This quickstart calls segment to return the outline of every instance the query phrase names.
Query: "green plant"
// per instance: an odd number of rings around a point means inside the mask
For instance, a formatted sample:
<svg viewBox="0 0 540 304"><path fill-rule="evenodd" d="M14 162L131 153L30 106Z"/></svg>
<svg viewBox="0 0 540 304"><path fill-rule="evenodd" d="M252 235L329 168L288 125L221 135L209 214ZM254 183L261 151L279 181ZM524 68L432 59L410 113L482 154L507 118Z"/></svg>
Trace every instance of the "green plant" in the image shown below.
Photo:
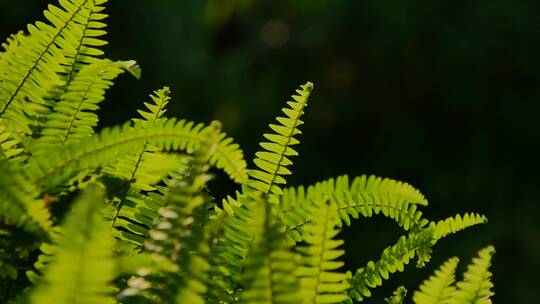
<svg viewBox="0 0 540 304"><path fill-rule="evenodd" d="M8 39L0 56L0 218L0 275L4 302L39 303L335 303L362 301L391 274L402 270L414 257L419 268L430 260L432 248L441 238L471 226L486 222L485 216L472 213L436 221L426 219L418 208L429 204L423 194L408 184L385 178L361 176L351 180L346 176L326 180L307 187L284 187L292 165L303 115L313 87L309 82L299 88L271 128L254 159L255 169L248 170L241 149L222 130L218 121L208 125L170 118L164 115L171 98L169 88L157 90L132 122L93 134L98 118L97 111L106 91L117 76L126 71L138 78L141 72L135 62L101 59L105 24L104 0L61 0L59 8L51 5L44 13L48 23L38 22ZM341 271L344 265L339 259L343 254L338 233L354 219L381 215L395 221L405 232L397 243L385 249L378 261L371 261L353 273ZM479 269L487 270L492 249L486 249L466 274L467 280L453 289L447 276L453 271L452 264L423 286L413 299L419 303L470 303L489 297L489 276L478 277ZM242 187L236 194L217 202L208 186L212 167L222 170ZM443 300L427 302L432 290L442 290L448 294ZM402 287L387 302L402 303L406 293Z"/></svg>

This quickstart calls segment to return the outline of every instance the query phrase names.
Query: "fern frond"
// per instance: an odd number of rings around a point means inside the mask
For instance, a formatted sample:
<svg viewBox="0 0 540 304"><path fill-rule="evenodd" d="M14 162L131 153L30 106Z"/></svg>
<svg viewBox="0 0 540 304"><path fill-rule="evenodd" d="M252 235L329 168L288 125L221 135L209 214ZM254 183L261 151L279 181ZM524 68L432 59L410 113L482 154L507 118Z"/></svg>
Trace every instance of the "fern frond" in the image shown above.
<svg viewBox="0 0 540 304"><path fill-rule="evenodd" d="M416 204L426 206L428 205L428 201L422 193L411 185L407 183L392 179L379 177L372 175L368 176L364 175L354 179L350 187L359 191L364 191L368 193L379 193L380 195L399 196L411 204Z"/></svg>
<svg viewBox="0 0 540 304"><path fill-rule="evenodd" d="M405 265L409 264L410 260L417 256L419 262L425 263L430 257L433 235L433 230L429 227L416 232L410 233L407 237L402 236L395 245L386 248L377 262L369 261L366 266L357 270L355 274L348 279L351 287L348 291L350 297L358 301L362 301L366 297L370 297L371 293L370 289L381 286L384 280L389 278L389 275L397 271L402 272Z"/></svg>
<svg viewBox="0 0 540 304"><path fill-rule="evenodd" d="M171 99L171 92L169 87L163 87L162 89L154 91L154 95L150 95L151 102L143 102L147 110L138 110L137 112L141 115L142 119L138 118L133 119L135 124L146 125L154 125L160 121L162 121L166 119L164 115L166 111L166 107Z"/></svg>
<svg viewBox="0 0 540 304"><path fill-rule="evenodd" d="M330 200L332 204L332 210L340 215L339 225L351 225L351 218L368 217L382 213L386 217L395 220L404 230L419 229L425 226L429 221L422 217L422 212L418 210L417 205L427 203L423 195L417 190L408 184L385 178L361 176L356 178L350 184L348 176L344 175L334 179L330 179L305 188L303 187L285 189L280 199L280 211L279 216L286 228L286 232L295 243L302 240L302 227L313 220L313 214L310 214L311 206L316 202L322 200Z"/></svg>
<svg viewBox="0 0 540 304"><path fill-rule="evenodd" d="M152 191L156 189L155 185L168 175L167 174L171 171L186 167L185 166L187 156L173 153L161 153L156 147L143 146L142 150L136 154L129 154L115 162L108 165L104 170L105 173L124 179L130 186L130 192L147 191Z"/></svg>
<svg viewBox="0 0 540 304"><path fill-rule="evenodd" d="M245 268L246 262L252 246L253 232L248 229L249 225L259 214L257 204L248 198L242 198L241 202L229 197L234 204L223 210L231 210L230 214L226 211L218 214L213 220L215 222L221 219L224 224L221 234L212 248L210 260L211 266L211 277L209 281L211 284L209 291L209 298L218 303L222 301L229 303L235 302L238 291L242 288L239 284L240 277Z"/></svg>
<svg viewBox="0 0 540 304"><path fill-rule="evenodd" d="M78 23L88 14L89 8L98 2L102 3L102 0L60 0L61 8L51 5L45 10L44 15L51 24L40 22L28 26L29 36L17 36L18 43L17 47L10 47L7 53L2 56L3 68L0 74L0 116L10 122L10 131L16 131L31 134L29 126L32 122L31 118L46 111L50 104L45 98L49 91L56 85L64 84L58 74L63 72L63 65L69 64L64 54L74 53L75 45L79 42L77 34L83 32L84 25Z"/></svg>
<svg viewBox="0 0 540 304"><path fill-rule="evenodd" d="M129 192L122 200L123 207L119 210L117 206L109 205L104 213L112 228L112 234L116 237L119 242L126 242L135 247L129 247L128 244L124 244L128 248L122 247L115 248L119 251L125 252L126 250L139 252L148 236L148 232L155 224L156 219L159 218L159 212L160 208L166 205L166 200L163 194L158 192L151 192L147 194L143 194L138 192Z"/></svg>
<svg viewBox="0 0 540 304"><path fill-rule="evenodd" d="M247 230L252 233L252 244L246 261L245 268L240 277L240 284L243 286L239 296L240 303L259 304L289 303L294 304L302 302L302 294L298 292L299 288L299 283L294 274L297 264L297 256L293 253L274 222L270 213L269 203L263 201L265 207L262 208L257 206L247 208L253 208L254 216L249 219Z"/></svg>
<svg viewBox="0 0 540 304"><path fill-rule="evenodd" d="M163 179L172 169L180 170L184 166L187 159L179 155L160 153L158 149L149 145L146 139L139 151L125 156L110 164L104 169L105 173L125 180L127 187L116 195L118 201L110 213L111 225L114 229L114 233L120 240L131 242L138 246L142 246L148 232L158 217L158 209L165 205L164 197L156 193L141 194L141 191L152 191L156 189L153 185ZM153 126L157 123L166 121L164 115L166 106L170 100L170 91L168 87L155 91L151 98L153 103L144 103L149 112L138 110L143 119L133 119L136 125L142 127Z"/></svg>
<svg viewBox="0 0 540 304"><path fill-rule="evenodd" d="M204 195L201 190L210 177L204 173L206 169L205 163L206 157L195 156L191 165L191 173L183 180L173 179L169 181L169 190L167 194L168 205L160 209L161 218L149 233L150 238L145 242L145 248L157 260L167 260L173 267L161 274L149 274L128 280L128 288L122 292L122 296L144 296L148 298L154 298L161 303L178 303L182 301L190 303L204 303L202 296L206 291L206 273L209 267L206 257L209 249L205 228L209 218L208 214L209 210ZM140 284L145 280L148 284Z"/></svg>
<svg viewBox="0 0 540 304"><path fill-rule="evenodd" d="M478 252L478 256L474 258L467 268L463 280L456 283L457 290L452 295L452 299L447 302L450 304L461 304L465 303L486 304L493 303L490 299L494 294L491 290L493 284L490 279L492 275L489 269L491 265L491 259L495 252L494 246L488 246Z"/></svg>
<svg viewBox="0 0 540 304"><path fill-rule="evenodd" d="M382 285L382 279L388 279L390 273L404 270L404 265L408 264L411 259L417 256L417 267L423 267L431 258L432 247L442 238L449 235L478 224L485 223L487 219L484 216L476 214L466 214L464 217L458 215L436 223L432 222L424 228L417 231L411 231L407 237L401 237L397 244L385 249L379 261L375 262L371 261L367 263L366 267L360 268L355 274L350 281L353 288L349 290L350 296L360 301L365 297L371 296L369 289Z"/></svg>
<svg viewBox="0 0 540 304"><path fill-rule="evenodd" d="M344 242L341 240L335 240L335 238L340 231L336 227L338 224L337 214L331 211L329 206L325 202L316 213L315 220L305 227L306 236L304 240L307 246L298 247L299 252L302 254L301 265L296 275L301 278L301 283L304 293L305 303L340 303L349 299L347 292L348 286L345 273L340 273L336 271L344 265L344 263L336 260L344 254L344 250L338 249Z"/></svg>
<svg viewBox="0 0 540 304"><path fill-rule="evenodd" d="M487 218L483 215L475 213L465 213L463 216L459 214L453 217L450 217L444 220L441 220L436 223L430 223L434 230L434 240L435 242L442 238L446 236L460 231L473 226L480 224L487 223Z"/></svg>
<svg viewBox="0 0 540 304"><path fill-rule="evenodd" d="M44 152L47 148L79 141L94 134L94 128L98 122L98 117L95 111L99 110L99 105L104 99L106 90L113 85L112 81L119 75L128 69L133 68L133 64L120 61L114 62L107 60L99 60L81 69L70 82L65 92L55 104L52 111L44 125L44 129L41 132L41 136L37 141L36 146L32 149L34 153Z"/></svg>
<svg viewBox="0 0 540 304"><path fill-rule="evenodd" d="M454 257L445 262L436 272L421 284L420 290L415 292L413 296L413 300L415 304L450 304L451 297L455 290L453 284L455 280L455 270L458 264L459 260L458 258Z"/></svg>
<svg viewBox="0 0 540 304"><path fill-rule="evenodd" d="M283 193L279 185L287 183L283 176L291 174L291 172L287 167L293 162L288 158L299 154L290 146L296 145L300 142L294 137L302 132L298 128L302 123L301 117L307 104L308 99L313 88L313 84L309 82L296 91L298 95L292 95L293 101L286 102L290 108L283 108L282 110L286 117L276 117L278 124L270 124L269 126L276 133L263 135L269 141L260 143L261 147L265 150L256 153L256 157L253 163L259 168L248 171L250 178L246 188L249 193L262 193L264 197L268 202L278 204L278 196Z"/></svg>
<svg viewBox="0 0 540 304"><path fill-rule="evenodd" d="M0 160L0 216L7 218L16 226L34 233L42 234L46 234L52 225L49 212L45 205L44 201L40 200L36 200L37 194L35 187L16 172L7 160Z"/></svg>
<svg viewBox="0 0 540 304"><path fill-rule="evenodd" d="M108 295L111 291L109 283L113 280L115 273L115 265L112 256L112 238L102 217L100 210L104 202L102 191L96 187L86 190L75 204L72 211L67 217L63 225L62 233L57 244L57 251L51 263L45 267L43 280L30 295L30 303L115 303L114 299Z"/></svg>
<svg viewBox="0 0 540 304"><path fill-rule="evenodd" d="M80 142L75 145L68 145L57 154L35 157L30 160L26 173L30 181L36 185L42 190L50 189L61 185L71 177L80 172L89 168L95 168L106 165L119 157L141 149L142 145L146 142L163 150L175 150L190 151L195 150L202 144L211 146L210 164L222 169L237 180L245 176L245 163L242 152L235 143L222 132L218 136L210 135L214 127L180 120L171 119L163 123L159 123L150 127L143 127L126 125L102 131L99 135Z"/></svg>
<svg viewBox="0 0 540 304"><path fill-rule="evenodd" d="M148 191L154 190L153 184L159 181L166 176L168 172L180 167L183 158L177 155L159 153L159 149L148 144L148 139L143 144L140 150L117 161L108 165L104 171L108 174L125 179L130 186L130 191L137 191L141 190ZM156 91L150 97L154 103L144 103L150 112L140 110L138 111L144 119L133 119L136 125L142 128L154 126L158 123L165 123L167 118L163 117L166 110L165 108L170 100L170 91L168 87L164 88Z"/></svg>
<svg viewBox="0 0 540 304"><path fill-rule="evenodd" d="M107 44L103 37L106 33L105 29L106 25L103 21L109 16L104 13L105 7L104 7L108 0L92 0L87 2L76 21L80 26L73 39L75 43L73 47L68 49L63 50L66 58L66 62L60 75L63 81L63 86L59 87L56 97L53 91L53 97L57 98L66 93L74 80L77 74L86 66L100 61L99 56L103 55L104 51L99 48Z"/></svg>
<svg viewBox="0 0 540 304"><path fill-rule="evenodd" d="M158 182L171 171L190 171L186 166L189 161L190 156L160 153L158 148L145 141L141 149L135 153L120 159L105 168L105 173L125 179L129 187L126 194L122 193L118 195L119 202L116 206L115 214L112 218L112 226L121 233L115 234L122 239L140 245L146 236L148 226L156 219L157 211L162 204L149 203L154 198L138 199L132 199L136 197L146 196L137 193L141 191L152 191L156 189L154 184ZM170 89L166 87L156 91L151 96L152 102L144 103L148 111L138 110L143 119L134 119L135 125L142 128L151 127L161 123L165 123L167 119L164 115L166 107L170 100ZM219 137L220 126L212 122L208 134L209 138L213 136ZM213 138L209 142L219 142L219 138Z"/></svg>

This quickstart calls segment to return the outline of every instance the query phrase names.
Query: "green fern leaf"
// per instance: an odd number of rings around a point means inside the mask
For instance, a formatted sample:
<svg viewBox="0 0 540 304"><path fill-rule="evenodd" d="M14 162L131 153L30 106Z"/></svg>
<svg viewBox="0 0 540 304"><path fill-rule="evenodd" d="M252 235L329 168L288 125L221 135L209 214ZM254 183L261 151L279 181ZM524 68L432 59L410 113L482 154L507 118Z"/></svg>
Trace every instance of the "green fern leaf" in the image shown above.
<svg viewBox="0 0 540 304"><path fill-rule="evenodd" d="M152 101L153 102L145 102L144 104L147 110L138 110L137 112L141 115L142 119L137 118L132 120L137 124L146 125L154 125L160 121L162 121L166 119L164 115L166 111L166 107L171 99L171 92L169 87L163 87L162 89L154 91L154 94L150 96Z"/></svg>
<svg viewBox="0 0 540 304"><path fill-rule="evenodd" d="M125 179L130 186L130 191L140 191L138 190L150 191L156 189L152 185L156 183L166 176L168 172L180 168L183 157L171 154L159 153L159 149L150 145L145 141L141 149L137 152L120 159L105 168L105 173ZM154 126L158 123L165 123L167 118L163 117L166 110L165 108L170 100L170 91L168 87L165 88L155 91L151 98L154 103L145 103L145 105L151 112L147 112L142 110L138 111L144 119L134 119L135 125L142 128Z"/></svg>
<svg viewBox="0 0 540 304"><path fill-rule="evenodd" d="M228 198L234 203L224 210L231 210L230 214L226 212L218 213L213 220L213 222L222 222L224 226L219 237L212 248L212 253L210 258L211 268L211 277L209 281L211 285L209 297L214 302L218 303L222 301L229 303L235 302L238 292L241 288L239 281L242 273L246 265L247 258L253 244L253 232L249 230L249 223L252 223L257 216L260 216L256 207L256 203L248 198L242 198L241 202L230 197Z"/></svg>
<svg viewBox="0 0 540 304"><path fill-rule="evenodd" d="M175 178L168 182L170 190L166 193L168 204L160 209L161 217L149 234L150 238L145 242L145 248L157 261L166 260L173 266L162 274L148 274L130 279L128 283L128 288L121 293L123 297L139 296L155 299L161 303L177 303L181 302L196 303L205 303L202 296L206 291L206 278L209 265L205 258L209 251L207 235L205 229L209 218L207 200L201 190L209 179L205 172L207 166L205 162L207 158L197 154L190 165L191 172L184 180ZM141 284L142 280L148 284Z"/></svg>
<svg viewBox="0 0 540 304"><path fill-rule="evenodd" d="M452 295L452 299L447 303L452 304L489 304L493 302L489 299L495 294L491 290L493 284L490 279L492 275L489 269L491 265L491 260L495 250L493 246L489 246L481 250L480 250L477 257L473 258L472 263L468 265L467 270L464 275L464 279L456 283L457 290Z"/></svg>
<svg viewBox="0 0 540 304"><path fill-rule="evenodd" d="M58 75L64 71L63 66L68 64L65 54L75 53L78 34L84 32L84 25L78 22L89 12L89 7L93 7L96 1L103 3L101 0L60 0L61 9L51 5L44 13L45 17L51 24L40 22L28 26L29 36L17 36L18 44L12 43L10 48L2 57L2 69L0 73L0 116L10 122L10 131L18 131L30 134L31 130L29 126L33 120L28 118L46 112L51 103L45 99L48 93L53 87L64 83ZM91 43L92 39L86 42Z"/></svg>
<svg viewBox="0 0 540 304"><path fill-rule="evenodd" d="M378 193L382 195L393 195L403 197L408 203L415 204L426 206L428 205L428 201L422 193L407 183L388 178L383 178L370 175L369 177L364 175L354 179L350 188L371 193Z"/></svg>
<svg viewBox="0 0 540 304"><path fill-rule="evenodd" d="M349 290L350 296L360 301L365 297L370 297L371 293L369 289L382 285L382 281L389 278L389 274L404 270L404 265L408 264L411 259L417 256L417 267L423 267L431 258L432 247L442 238L449 235L475 225L485 223L486 219L484 216L476 214L466 214L464 217L458 215L436 223L432 222L424 228L417 231L411 231L407 237L404 236L399 239L398 243L384 250L379 261L375 262L369 261L365 267L359 269L355 274L350 281L353 288Z"/></svg>
<svg viewBox="0 0 540 304"><path fill-rule="evenodd" d="M182 155L160 153L159 148L151 145L145 140L141 149L135 153L122 158L106 167L105 173L125 179L130 188L124 193L119 193L118 197L119 201L116 205L114 214L111 218L112 224L121 240L129 241L141 246L147 234L147 229L157 217L157 211L162 204L162 200L157 200L157 203L153 203L156 197L140 198L146 196L138 192L145 191L152 191L156 189L154 185L173 170L187 170L186 163L189 162L189 157ZM168 121L164 116L166 106L170 100L170 89L166 87L156 91L151 96L152 102L144 103L148 111L138 110L143 119L133 119L135 125L142 128L151 127ZM213 128L214 135L218 138L210 141L219 141L221 127L212 122L209 130Z"/></svg>
<svg viewBox="0 0 540 304"><path fill-rule="evenodd" d="M102 217L100 210L104 201L102 191L96 187L92 187L83 193L64 222L62 233L57 244L57 251L51 263L45 267L43 280L30 295L30 303L115 303L114 299L108 295L112 290L109 284L113 279L115 274L115 266L112 254L112 238Z"/></svg>
<svg viewBox="0 0 540 304"><path fill-rule="evenodd" d="M240 293L240 303L258 304L297 303L302 302L302 296L299 292L299 282L293 273L297 267L297 257L292 251L285 241L278 228L274 222L270 213L269 203L262 201L266 207L262 208L257 206L261 202L250 202L255 206L249 206L248 209L253 209L253 215L247 224L247 230L252 233L252 243L247 258L244 270L239 281L243 288Z"/></svg>
<svg viewBox="0 0 540 304"><path fill-rule="evenodd" d="M32 149L34 153L45 152L49 148L74 142L78 142L94 133L94 128L98 122L98 117L95 111L99 109L99 105L104 99L105 91L111 86L114 79L128 68L133 69L133 64L122 62L114 62L107 60L100 60L86 66L79 71L70 82L65 92L55 104L52 112L45 123L44 128L41 132L41 136L38 140L35 147Z"/></svg>
<svg viewBox="0 0 540 304"><path fill-rule="evenodd" d="M159 216L159 212L160 208L166 205L166 200L163 194L158 192L151 192L147 194L143 194L138 192L129 192L122 201L123 207L120 209L112 204L107 207L104 213L112 229L112 233L117 239L119 243L115 249L116 251L123 252L138 253L143 245L148 236L149 231Z"/></svg>
<svg viewBox="0 0 540 304"><path fill-rule="evenodd" d="M422 212L417 209L417 205L427 204L427 201L420 192L408 184L385 178L361 176L356 178L350 184L348 176L344 175L337 178L324 181L308 187L289 188L284 190L284 194L280 198L280 211L279 216L286 228L286 232L293 243L302 241L303 226L312 221L314 217L310 212L312 205L321 200L330 200L332 204L332 211L338 213L340 219L339 223L340 227L344 222L347 226L351 224L351 218L368 217L379 214L396 221L404 230L419 229L425 226L429 221L422 217Z"/></svg>
<svg viewBox="0 0 540 304"><path fill-rule="evenodd" d="M414 293L413 298L414 303L419 304L450 304L450 300L455 289L453 285L455 278L455 270L460 259L454 257L445 262L439 269L435 271L435 274L428 279L424 281L420 287L420 290Z"/></svg>
<svg viewBox="0 0 540 304"><path fill-rule="evenodd" d="M49 212L42 200L36 200L37 194L35 187L16 172L7 160L0 160L0 172L3 172L0 176L0 216L7 218L16 226L26 229L30 232L37 233L42 235L48 232L52 224Z"/></svg>
<svg viewBox="0 0 540 304"><path fill-rule="evenodd" d="M261 147L265 150L256 153L255 164L259 169L248 170L248 174L252 178L248 181L246 189L249 193L262 193L268 202L278 204L278 196L282 194L282 189L277 185L286 183L284 176L292 173L287 167L293 162L288 158L299 154L290 146L300 143L294 136L302 133L298 128L304 122L300 119L304 112L310 94L313 88L313 84L309 82L296 91L298 95L292 95L293 100L287 103L290 108L283 108L282 110L286 117L276 117L278 124L270 124L270 128L276 133L263 135L269 141L260 143Z"/></svg>
<svg viewBox="0 0 540 304"><path fill-rule="evenodd" d="M53 98L57 99L68 91L77 74L88 65L96 63L100 61L98 57L104 54L104 51L99 48L107 44L103 37L106 33L105 29L106 25L104 21L108 16L103 11L108 0L91 0L87 1L76 21L80 26L73 39L75 43L73 47L68 49L63 49L66 58L66 62L60 75L63 81L63 85L53 92ZM138 79L140 75L140 69L134 69L135 75L139 74ZM130 68L126 70L132 71Z"/></svg>
<svg viewBox="0 0 540 304"><path fill-rule="evenodd" d="M389 278L389 275L398 271L400 272L404 271L404 267L417 255L419 260L424 262L429 259L429 255L432 244L433 236L433 232L432 228L426 228L416 232L409 233L408 237L402 236L395 245L386 248L377 262L370 261L363 267L357 270L355 274L348 279L351 286L348 292L350 297L358 301L362 301L366 297L370 297L371 293L370 289L381 286L384 280Z"/></svg>
<svg viewBox="0 0 540 304"><path fill-rule="evenodd" d="M434 228L434 242L450 234L452 234L470 227L476 225L480 224L487 223L487 218L483 215L475 213L466 213L462 216L459 214L453 217L450 217L444 220L439 220L436 224L432 222L430 225Z"/></svg>
<svg viewBox="0 0 540 304"><path fill-rule="evenodd" d="M246 165L243 159L243 154L236 144L223 133L216 136L212 135L213 126L196 125L192 122L188 122L184 120L178 121L171 119L163 123L159 123L150 127L145 127L125 125L121 127L106 129L99 134L74 145L68 145L57 154L35 157L31 159L25 172L31 182L38 186L42 191L60 186L70 178L84 170L106 165L119 157L141 149L145 142L162 150L191 151L195 150L203 144L212 146L208 162L218 168L223 169L233 178L241 181L245 175L245 169Z"/></svg>
<svg viewBox="0 0 540 304"><path fill-rule="evenodd" d="M305 303L340 303L349 299L347 293L348 285L345 279L345 273L340 273L336 271L344 265L344 263L336 260L346 252L337 248L343 244L343 241L334 239L340 231L336 227L338 224L337 214L331 211L329 206L325 203L316 213L315 220L305 227L306 236L304 242L308 245L297 248L302 253L301 266L297 273L301 280L302 287L305 292L304 298L306 299Z"/></svg>

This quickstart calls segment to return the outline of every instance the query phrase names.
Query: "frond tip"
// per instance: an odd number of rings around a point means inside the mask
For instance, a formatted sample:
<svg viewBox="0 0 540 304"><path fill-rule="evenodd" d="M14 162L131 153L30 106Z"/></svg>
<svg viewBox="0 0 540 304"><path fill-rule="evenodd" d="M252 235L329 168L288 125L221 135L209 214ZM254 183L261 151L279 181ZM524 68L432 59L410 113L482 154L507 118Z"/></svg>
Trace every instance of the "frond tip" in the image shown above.
<svg viewBox="0 0 540 304"><path fill-rule="evenodd" d="M259 169L249 170L250 180L247 185L251 193L262 193L269 202L279 204L277 196L282 195L282 189L277 185L287 183L283 176L293 174L287 167L293 163L288 157L299 155L291 146L299 144L299 140L293 136L301 134L299 127L304 122L300 119L303 114L313 87L312 82L308 82L296 91L298 95L292 95L293 101L287 101L288 108L283 108L282 111L286 117L276 117L278 124L270 124L269 127L276 133L268 133L263 136L269 141L260 143L260 145L264 150L256 153L255 164Z"/></svg>
<svg viewBox="0 0 540 304"><path fill-rule="evenodd" d="M480 250L477 257L473 258L472 263L468 265L467 271L465 272L463 280L455 284L455 272L458 262L458 258L451 258L446 262L429 278L422 283L419 290L414 293L413 299L415 304L466 304L470 303L481 304L492 304L490 299L493 294L491 290L493 284L490 279L492 275L489 269L491 263L491 259L495 251L493 246L489 246Z"/></svg>
<svg viewBox="0 0 540 304"><path fill-rule="evenodd" d="M478 256L472 259L472 263L468 265L467 270L464 275L464 279L456 284L457 289L453 295L452 299L449 304L473 303L478 304L490 304L492 303L490 299L494 294L491 290L493 284L490 279L492 275L489 269L491 265L491 260L495 250L493 246L488 246L478 252Z"/></svg>
<svg viewBox="0 0 540 304"><path fill-rule="evenodd" d="M420 290L415 292L413 296L413 300L415 304L448 304L455 290L453 284L455 281L455 270L458 264L459 260L456 256L445 262L440 268L435 271L434 275L430 276L429 279L425 280L420 287Z"/></svg>

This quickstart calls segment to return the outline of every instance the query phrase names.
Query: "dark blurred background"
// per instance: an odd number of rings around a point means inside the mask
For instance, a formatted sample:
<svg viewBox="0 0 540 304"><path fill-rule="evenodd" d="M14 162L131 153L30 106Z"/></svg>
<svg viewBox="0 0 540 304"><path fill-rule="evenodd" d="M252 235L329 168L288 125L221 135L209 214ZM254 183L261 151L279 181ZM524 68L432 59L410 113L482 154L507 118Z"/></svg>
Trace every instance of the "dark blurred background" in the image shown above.
<svg viewBox="0 0 540 304"><path fill-rule="evenodd" d="M476 211L487 215L490 222L442 240L435 249L433 260L426 269L416 270L412 265L402 274L394 275L385 288L375 290L374 302L378 303L400 283L411 291L442 261L454 255L460 256L462 269L481 246L495 244L497 251L494 263L495 303L530 303L538 301L538 277L540 273L540 226L539 221L540 183L538 170L540 78L540 6L537 0L418 1L362 0L338 1L323 0L269 1L241 0L186 1L172 0L110 1L108 57L115 59L136 59L143 68L143 78L139 81L125 77L119 80L101 110L103 126L120 123L136 115L136 110L151 91L165 85L172 86L174 99L169 114L206 122L214 119L222 120L225 129L241 143L250 159L267 126L296 87L309 79L316 87L305 117L304 133L291 184L307 184L345 173L352 175L373 174L405 180L422 190L431 202L425 214L437 220L459 212ZM383 248L395 242L402 231L382 218L357 221L347 233L347 264L358 268L370 259L376 259ZM49 1L39 0L19 0L3 2L0 14L0 36L4 39L9 34L42 17L41 12ZM215 182L217 189L233 189L233 184Z"/></svg>

